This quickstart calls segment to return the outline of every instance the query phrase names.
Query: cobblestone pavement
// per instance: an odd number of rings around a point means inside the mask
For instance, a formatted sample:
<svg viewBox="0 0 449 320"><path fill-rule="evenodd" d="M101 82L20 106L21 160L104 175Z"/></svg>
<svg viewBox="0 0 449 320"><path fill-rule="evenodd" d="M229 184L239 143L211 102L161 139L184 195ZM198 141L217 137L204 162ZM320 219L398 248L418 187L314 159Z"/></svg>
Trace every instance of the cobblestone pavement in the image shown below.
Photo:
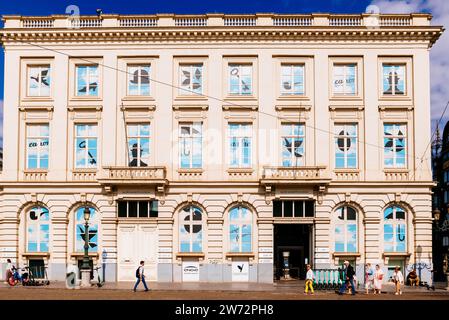
<svg viewBox="0 0 449 320"><path fill-rule="evenodd" d="M354 296L348 295L339 296L334 291L316 291L314 295L304 295L302 288L299 286L271 286L272 290L246 290L232 289L232 287L219 289L219 288L196 290L194 288L180 289L173 285L168 289L160 289L153 285L153 289L149 292L143 292L142 286L138 292L131 291L132 283L123 284L100 288L94 287L90 289L66 289L63 284L59 284L47 287L21 287L23 286L10 287L3 284L0 287L0 300L22 300L26 299L35 300L91 300L95 299L108 300L229 300L321 300L350 300L354 299L361 300L449 300L449 292L442 289L438 289L434 291L429 291L424 288L407 288L402 295L394 295L388 286L383 294L377 295L360 293Z"/></svg>

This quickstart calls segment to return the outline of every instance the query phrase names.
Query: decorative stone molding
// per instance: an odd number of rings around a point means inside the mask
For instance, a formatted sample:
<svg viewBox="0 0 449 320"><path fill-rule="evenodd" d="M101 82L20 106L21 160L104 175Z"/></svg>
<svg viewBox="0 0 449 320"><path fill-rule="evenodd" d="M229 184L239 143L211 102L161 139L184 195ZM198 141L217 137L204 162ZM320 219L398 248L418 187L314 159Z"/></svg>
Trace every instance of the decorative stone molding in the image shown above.
<svg viewBox="0 0 449 320"><path fill-rule="evenodd" d="M253 178L254 170L251 168L245 169L247 168L231 168L227 170L229 178L232 179L249 179Z"/></svg>
<svg viewBox="0 0 449 320"><path fill-rule="evenodd" d="M29 182L42 182L47 181L47 177L48 171L46 170L24 170L23 173L23 180Z"/></svg>
<svg viewBox="0 0 449 320"><path fill-rule="evenodd" d="M382 257L384 260L384 264L387 265L389 261L390 258L400 258L409 259L411 255L411 253L406 253L392 252L388 253L384 252L382 255Z"/></svg>
<svg viewBox="0 0 449 320"><path fill-rule="evenodd" d="M384 169L384 176L386 181L409 181L409 170L407 169Z"/></svg>
<svg viewBox="0 0 449 320"><path fill-rule="evenodd" d="M96 181L97 170L91 170L85 169L87 170L74 169L72 172L72 180L75 181Z"/></svg>
<svg viewBox="0 0 449 320"><path fill-rule="evenodd" d="M189 181L192 180L201 180L203 176L204 170L202 169L178 169L178 176L180 180L185 180Z"/></svg>

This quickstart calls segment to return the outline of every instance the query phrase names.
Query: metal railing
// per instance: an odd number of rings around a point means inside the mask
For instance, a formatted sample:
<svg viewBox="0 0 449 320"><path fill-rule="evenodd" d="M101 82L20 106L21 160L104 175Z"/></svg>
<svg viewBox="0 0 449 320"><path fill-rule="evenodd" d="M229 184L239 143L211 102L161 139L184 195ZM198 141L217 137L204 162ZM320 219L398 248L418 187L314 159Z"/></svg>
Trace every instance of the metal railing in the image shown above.
<svg viewBox="0 0 449 320"><path fill-rule="evenodd" d="M343 272L338 269L314 269L315 277L313 285L314 289L319 290L333 290L340 289L344 283Z"/></svg>

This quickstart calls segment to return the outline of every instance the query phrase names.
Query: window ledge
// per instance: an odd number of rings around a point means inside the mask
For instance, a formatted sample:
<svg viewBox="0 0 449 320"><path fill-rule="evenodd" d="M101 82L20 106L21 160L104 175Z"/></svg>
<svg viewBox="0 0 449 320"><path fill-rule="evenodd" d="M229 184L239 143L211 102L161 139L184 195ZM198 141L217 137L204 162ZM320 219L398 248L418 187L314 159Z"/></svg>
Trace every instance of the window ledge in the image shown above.
<svg viewBox="0 0 449 320"><path fill-rule="evenodd" d="M98 172L98 169L96 168L75 168L71 171L74 173L94 173Z"/></svg>
<svg viewBox="0 0 449 320"><path fill-rule="evenodd" d="M254 172L253 168L230 168L226 170L228 171L226 172L231 173L252 173Z"/></svg>
<svg viewBox="0 0 449 320"><path fill-rule="evenodd" d="M201 252L187 252L185 253L178 253L176 254L176 258L204 258L205 254Z"/></svg>
<svg viewBox="0 0 449 320"><path fill-rule="evenodd" d="M101 101L104 100L100 97L95 97L91 96L81 97L74 96L69 99L72 101Z"/></svg>
<svg viewBox="0 0 449 320"><path fill-rule="evenodd" d="M328 99L331 101L363 101L363 97L359 95L342 95L340 96L332 96Z"/></svg>
<svg viewBox="0 0 449 320"><path fill-rule="evenodd" d="M360 253L356 252L335 252L332 254L333 258L337 258L354 257L360 257L361 255Z"/></svg>
<svg viewBox="0 0 449 320"><path fill-rule="evenodd" d="M123 98L122 96L122 101L155 101L155 98L152 96L124 96Z"/></svg>
<svg viewBox="0 0 449 320"><path fill-rule="evenodd" d="M23 255L21 256L28 257L47 257L47 259L50 255L50 253L48 252L26 252L21 254Z"/></svg>
<svg viewBox="0 0 449 320"><path fill-rule="evenodd" d="M27 102L54 102L54 101L53 97L49 96L42 97L36 96L37 97L26 96L21 99L21 101L26 103Z"/></svg>
<svg viewBox="0 0 449 320"><path fill-rule="evenodd" d="M200 94L184 95L180 95L178 96L173 100L177 101L188 100L208 100L208 97L204 95L204 93Z"/></svg>
<svg viewBox="0 0 449 320"><path fill-rule="evenodd" d="M36 169L26 169L22 171L25 173L40 173L47 174L49 170L47 169L42 169L38 168Z"/></svg>
<svg viewBox="0 0 449 320"><path fill-rule="evenodd" d="M227 100L235 100L252 101L257 101L257 97L253 95L228 95L224 98L225 102Z"/></svg>
<svg viewBox="0 0 449 320"><path fill-rule="evenodd" d="M230 252L226 253L226 258L244 257L253 258L254 258L255 254L251 252L245 253L247 252Z"/></svg>
<svg viewBox="0 0 449 320"><path fill-rule="evenodd" d="M84 257L84 253L82 252L72 252L70 255L70 257L78 258L80 257ZM99 257L99 253L95 252L89 252L88 255L89 257L93 257L97 258Z"/></svg>
<svg viewBox="0 0 449 320"><path fill-rule="evenodd" d="M180 173L203 173L204 171L204 169L200 168L182 168L181 170L181 168L177 170L179 174Z"/></svg>
<svg viewBox="0 0 449 320"><path fill-rule="evenodd" d="M379 101L412 101L412 98L409 96L394 96L396 95L388 96L382 95L379 97Z"/></svg>
<svg viewBox="0 0 449 320"><path fill-rule="evenodd" d="M385 258L386 257L410 257L411 255L411 253L399 252L385 252L381 255Z"/></svg>
<svg viewBox="0 0 449 320"><path fill-rule="evenodd" d="M310 97L307 95L304 94L300 95L281 95L277 97L277 100L287 100L285 101L293 100L297 101L298 100L310 100Z"/></svg>

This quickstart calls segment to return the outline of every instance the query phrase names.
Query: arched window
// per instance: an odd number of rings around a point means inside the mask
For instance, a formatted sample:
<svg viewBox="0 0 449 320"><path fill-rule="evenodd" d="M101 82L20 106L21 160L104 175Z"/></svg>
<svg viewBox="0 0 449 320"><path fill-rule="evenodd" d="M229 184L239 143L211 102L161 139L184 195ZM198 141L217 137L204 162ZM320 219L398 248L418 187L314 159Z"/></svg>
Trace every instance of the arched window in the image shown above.
<svg viewBox="0 0 449 320"><path fill-rule="evenodd" d="M179 230L180 248L180 252L202 252L203 214L200 208L193 206L187 206L180 211L179 218Z"/></svg>
<svg viewBox="0 0 449 320"><path fill-rule="evenodd" d="M98 252L98 226L99 218L97 213L95 209L89 206L90 214L90 218L88 222L89 226L88 233L89 243L88 252ZM76 231L75 230L76 241L76 252L84 252L85 232L84 207L81 207L76 210L75 215L75 225Z"/></svg>
<svg viewBox="0 0 449 320"><path fill-rule="evenodd" d="M231 209L229 213L229 226L230 252L251 252L252 248L252 215L251 211L244 207L240 206Z"/></svg>
<svg viewBox="0 0 449 320"><path fill-rule="evenodd" d="M397 206L391 206L386 208L384 212L384 252L406 252L406 220L405 211L401 207Z"/></svg>
<svg viewBox="0 0 449 320"><path fill-rule="evenodd" d="M27 234L27 252L49 252L49 234L50 220L48 208L36 206L28 210L26 214Z"/></svg>
<svg viewBox="0 0 449 320"><path fill-rule="evenodd" d="M357 213L352 207L344 206L336 210L335 237L335 252L357 252Z"/></svg>

